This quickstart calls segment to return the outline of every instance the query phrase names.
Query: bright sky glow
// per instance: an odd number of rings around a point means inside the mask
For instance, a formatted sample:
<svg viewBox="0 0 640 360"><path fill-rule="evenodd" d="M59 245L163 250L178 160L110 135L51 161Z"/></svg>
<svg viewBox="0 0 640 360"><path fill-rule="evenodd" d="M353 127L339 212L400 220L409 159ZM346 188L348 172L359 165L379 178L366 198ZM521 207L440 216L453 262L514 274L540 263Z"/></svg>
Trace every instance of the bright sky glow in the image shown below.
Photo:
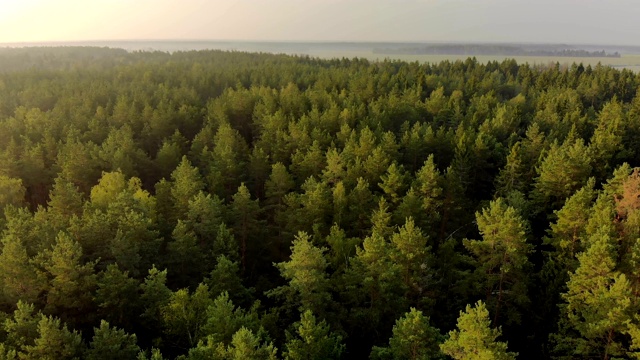
<svg viewBox="0 0 640 360"><path fill-rule="evenodd" d="M528 42L619 44L640 45L640 1L635 0L288 0L0 0L0 42L73 41L91 40L164 39L307 41L437 41Z"/></svg>

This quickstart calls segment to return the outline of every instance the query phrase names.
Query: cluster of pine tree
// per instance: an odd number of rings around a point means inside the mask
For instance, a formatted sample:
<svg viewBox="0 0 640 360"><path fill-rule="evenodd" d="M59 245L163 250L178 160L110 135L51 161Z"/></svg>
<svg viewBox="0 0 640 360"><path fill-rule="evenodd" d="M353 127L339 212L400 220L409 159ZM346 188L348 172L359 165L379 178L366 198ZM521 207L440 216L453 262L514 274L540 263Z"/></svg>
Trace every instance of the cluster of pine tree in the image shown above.
<svg viewBox="0 0 640 360"><path fill-rule="evenodd" d="M0 359L327 359L350 358L391 359L640 358L640 170L640 77L632 72L601 66L532 66L511 60L481 64L474 60L428 64L352 59L321 60L305 57L213 51L163 53L87 48L1 49L0 55Z"/></svg>

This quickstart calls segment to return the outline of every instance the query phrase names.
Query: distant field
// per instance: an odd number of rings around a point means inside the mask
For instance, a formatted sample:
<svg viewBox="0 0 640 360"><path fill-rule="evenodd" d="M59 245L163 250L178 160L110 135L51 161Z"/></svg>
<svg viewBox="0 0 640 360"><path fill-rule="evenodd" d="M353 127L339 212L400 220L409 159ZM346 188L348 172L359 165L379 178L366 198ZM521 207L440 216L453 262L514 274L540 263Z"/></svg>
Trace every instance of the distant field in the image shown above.
<svg viewBox="0 0 640 360"><path fill-rule="evenodd" d="M513 58L519 63L540 64L558 63L563 64L582 63L585 65L589 64L593 66L598 64L607 65L618 68L626 68L633 71L640 72L640 55L623 55L619 58L605 57L556 57L534 56L496 56L480 55L475 57L479 62L484 63L491 61L502 61L508 58ZM309 55L327 59L330 58L340 58L345 57L349 58L358 57L373 60L396 59L411 62L416 61L421 62L436 63L447 60L452 61L468 59L468 55L409 55L395 54L391 55L375 54L371 51L362 50L364 51L328 51L308 52Z"/></svg>
<svg viewBox="0 0 640 360"><path fill-rule="evenodd" d="M34 43L22 43L4 44L0 43L0 47L59 46L91 46L120 48L130 51L140 50L147 51L164 51L168 52L181 51L215 49L254 52L279 53L305 55L326 59L335 58L352 58L357 57L372 60L397 59L411 62L413 61L435 63L447 60L464 60L471 55L415 55L374 53L375 48L391 48L400 46L415 47L423 45L419 43L411 44L385 43L299 42L267 42L233 41L159 41L96 41L74 42ZM622 47L590 45L583 47L591 51L599 51L606 48L607 53L619 52L623 55L617 58L613 57L571 57L549 56L531 56L479 55L475 56L479 62L485 63L489 61L502 61L508 58L513 58L519 63L540 64L558 63L565 64L580 63L594 65L599 63L619 68L626 68L640 73L640 47Z"/></svg>

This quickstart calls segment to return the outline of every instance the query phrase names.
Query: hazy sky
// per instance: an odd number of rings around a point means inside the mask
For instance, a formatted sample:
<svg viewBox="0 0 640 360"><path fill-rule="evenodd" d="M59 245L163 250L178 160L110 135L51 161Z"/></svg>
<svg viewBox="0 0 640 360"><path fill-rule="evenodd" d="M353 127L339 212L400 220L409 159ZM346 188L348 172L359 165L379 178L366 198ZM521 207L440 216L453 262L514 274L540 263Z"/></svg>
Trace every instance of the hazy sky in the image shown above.
<svg viewBox="0 0 640 360"><path fill-rule="evenodd" d="M426 41L554 42L640 45L640 0L0 0L0 42L154 39L278 40L353 41Z"/></svg>

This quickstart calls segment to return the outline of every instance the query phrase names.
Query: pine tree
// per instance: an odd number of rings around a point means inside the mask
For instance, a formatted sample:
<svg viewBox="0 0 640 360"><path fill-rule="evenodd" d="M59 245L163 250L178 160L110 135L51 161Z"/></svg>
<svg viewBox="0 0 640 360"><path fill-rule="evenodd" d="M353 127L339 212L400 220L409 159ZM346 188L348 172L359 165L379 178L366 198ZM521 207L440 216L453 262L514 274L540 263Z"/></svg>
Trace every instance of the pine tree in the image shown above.
<svg viewBox="0 0 640 360"><path fill-rule="evenodd" d="M489 305L494 313L494 323L498 323L502 309L506 308L506 323L519 322L519 313L529 301L527 293L527 274L530 264L527 256L532 250L532 246L528 244L525 237L527 226L515 209L506 205L500 197L481 212L476 213L476 219L482 240L465 240L464 245L473 255L476 261L476 275L479 281L480 289L486 296Z"/></svg>
<svg viewBox="0 0 640 360"><path fill-rule="evenodd" d="M631 317L632 307L631 298L632 294L630 284L625 275L616 270L616 251L614 243L606 234L595 234L589 241L589 248L578 256L579 265L575 272L571 274L567 286L567 292L562 295L566 303L562 307L562 317L560 323L560 332L552 337L556 344L555 351L560 355L586 357L596 357L605 359L622 356L626 353L625 343L622 335L628 330L627 322Z"/></svg>
<svg viewBox="0 0 640 360"><path fill-rule="evenodd" d="M525 177L525 171L523 161L521 160L522 146L521 142L516 142L511 148L509 153L507 156L505 166L500 171L496 179L496 194L499 196L506 196L513 191L522 191L526 189L527 185Z"/></svg>
<svg viewBox="0 0 640 360"><path fill-rule="evenodd" d="M257 246L261 243L258 241L260 233L260 222L259 218L261 211L258 200L252 200L248 189L243 183L238 189L235 195L233 195L233 201L230 207L230 213L234 220L233 225L234 234L240 245L240 257L243 270L245 270L248 262L247 257L249 251L254 252L258 251ZM253 242L249 243L250 239Z"/></svg>
<svg viewBox="0 0 640 360"><path fill-rule="evenodd" d="M4 209L8 205L19 206L23 206L25 203L25 198L26 190L22 183L22 179L11 178L0 174L0 210Z"/></svg>
<svg viewBox="0 0 640 360"><path fill-rule="evenodd" d="M34 261L30 258L22 241L16 235L7 235L2 238L2 249L0 253L0 293L2 297L2 303L12 305L21 300L30 303L38 303L41 295L48 287L46 279L40 271L36 268Z"/></svg>
<svg viewBox="0 0 640 360"><path fill-rule="evenodd" d="M49 194L48 211L51 223L60 231L68 226L70 218L74 215L80 215L82 212L83 200L82 195L76 186L58 176L55 181L53 188Z"/></svg>
<svg viewBox="0 0 640 360"><path fill-rule="evenodd" d="M311 360L334 359L339 359L346 348L342 343L342 337L331 332L329 327L325 321L318 322L313 314L310 310L306 310L301 315L300 322L295 324L297 336L289 335L289 339L285 346L284 358L292 360Z"/></svg>
<svg viewBox="0 0 640 360"><path fill-rule="evenodd" d="M146 328L155 331L162 327L162 313L164 308L169 302L172 296L171 290L166 286L167 276L167 270L160 271L154 265L148 272L148 274L143 283L139 286L141 293L140 300L143 311L140 315Z"/></svg>
<svg viewBox="0 0 640 360"><path fill-rule="evenodd" d="M507 342L496 341L501 335L501 329L491 328L491 322L489 319L489 312L482 301L478 301L473 308L467 304L466 311L460 313L457 324L457 329L449 332L449 337L440 347L441 351L456 360L508 360L516 358L517 353L507 352Z"/></svg>
<svg viewBox="0 0 640 360"><path fill-rule="evenodd" d="M189 351L188 360L203 360L207 359L218 360L246 360L250 359L261 360L276 360L277 350L272 343L266 341L261 343L261 339L250 330L242 326L233 336L231 343L226 347L224 343L216 342L209 338L199 343L198 346Z"/></svg>
<svg viewBox="0 0 640 360"><path fill-rule="evenodd" d="M212 303L207 309L206 314L206 321L202 328L202 335L211 343L222 343L227 344L231 342L233 336L240 328L244 327L258 333L263 333L255 307L248 311L234 305L230 298L229 293L225 291L215 298Z"/></svg>
<svg viewBox="0 0 640 360"><path fill-rule="evenodd" d="M400 202L401 195L405 190L406 175L404 173L404 169L402 165L398 165L397 162L393 162L388 168L385 174L381 176L382 182L378 183L378 186L381 188L385 195L387 200L393 205L398 204L399 200Z"/></svg>
<svg viewBox="0 0 640 360"><path fill-rule="evenodd" d="M99 328L94 328L94 334L85 357L88 360L111 360L128 359L135 360L140 350L137 344L136 335L128 335L124 330L110 327L108 322L101 320Z"/></svg>
<svg viewBox="0 0 640 360"><path fill-rule="evenodd" d="M171 174L172 183L171 188L171 198L174 205L173 214L173 219L184 219L188 213L189 207L189 201L201 191L204 189L204 183L200 174L198 168L192 166L190 161L184 155L182 160L176 169Z"/></svg>
<svg viewBox="0 0 640 360"><path fill-rule="evenodd" d="M97 312L101 317L121 326L131 325L138 314L140 304L138 302L138 290L139 284L137 280L130 277L128 272L120 270L117 264L111 264L107 266L106 270L97 275L97 288L95 292L95 302L99 309Z"/></svg>
<svg viewBox="0 0 640 360"><path fill-rule="evenodd" d="M437 359L442 357L439 344L444 340L438 330L429 324L429 317L424 316L421 311L412 308L404 316L397 320L393 328L393 334L389 341L389 347L374 347L371 354L370 359L401 359L420 360Z"/></svg>
<svg viewBox="0 0 640 360"><path fill-rule="evenodd" d="M175 170L180 163L183 155L179 144L175 142L170 139L164 139L160 148L156 154L156 157L154 162L158 170L160 178L169 178L171 173Z"/></svg>
<svg viewBox="0 0 640 360"><path fill-rule="evenodd" d="M294 303L299 303L299 308L301 312L310 310L318 314L325 314L331 299L329 291L329 280L326 271L328 263L324 256L325 248L316 248L311 242L310 236L301 231L295 238L291 247L291 256L289 261L283 262L276 265L280 271L282 277L289 281L289 288L295 292L297 300L291 301Z"/></svg>
<svg viewBox="0 0 640 360"><path fill-rule="evenodd" d="M604 105L598 115L597 126L591 138L589 148L593 162L593 166L600 179L603 178L611 171L611 162L615 163L615 156L624 156L626 151L622 142L625 133L626 123L622 105L615 99Z"/></svg>
<svg viewBox="0 0 640 360"><path fill-rule="evenodd" d="M408 291L407 295L412 299L423 299L419 301L425 301L424 294L427 290L427 277L429 270L429 254L430 248L427 244L427 237L424 236L420 228L416 227L412 218L408 218L403 227L399 228L397 232L392 235L391 240L391 244L393 249L390 255L393 262L399 266L404 285Z"/></svg>
<svg viewBox="0 0 640 360"><path fill-rule="evenodd" d="M337 271L342 270L348 265L349 258L356 254L356 246L360 244L361 240L358 238L348 238L344 230L342 230L339 226L334 224L331 228L329 234L325 239L326 242L329 246L330 250L328 258L333 268L337 270Z"/></svg>
<svg viewBox="0 0 640 360"><path fill-rule="evenodd" d="M567 199L564 206L559 210L555 212L557 219L555 223L551 224L550 237L545 240L553 246L558 254L562 254L570 259L583 250L581 240L584 236L591 211L591 206L596 194L594 190L595 179L591 178L587 184Z"/></svg>
<svg viewBox="0 0 640 360"><path fill-rule="evenodd" d="M394 228L391 224L392 213L390 215L388 203L382 196L378 202L378 209L374 210L374 211L371 217L371 224L372 222L371 233L373 234L377 234L385 238L390 238L394 231Z"/></svg>
<svg viewBox="0 0 640 360"><path fill-rule="evenodd" d="M29 359L57 360L78 359L83 352L84 345L82 342L81 334L75 331L69 331L66 325L61 323L59 319L43 315L38 323L38 336L35 340L33 345L29 345L25 347L25 354L24 358Z"/></svg>
<svg viewBox="0 0 640 360"><path fill-rule="evenodd" d="M364 239L362 246L356 249L356 255L350 260L350 266L344 275L345 286L344 295L351 309L351 318L349 325L360 330L365 329L372 331L387 326L391 329L391 324L397 319L399 312L406 306L405 289L402 274L402 270L399 265L392 261L390 255L392 251L391 246L385 238L375 232L374 234ZM366 331L358 334L361 338Z"/></svg>
<svg viewBox="0 0 640 360"><path fill-rule="evenodd" d="M209 166L208 180L210 192L219 195L229 202L234 189L238 188L245 177L245 169L249 155L248 147L245 141L238 132L227 123L222 123L214 136L213 147L208 154Z"/></svg>
<svg viewBox="0 0 640 360"><path fill-rule="evenodd" d="M210 298L208 288L205 284L200 284L191 295L188 289L182 289L171 294L167 304L161 308L162 317L165 332L172 340L173 345L179 347L188 346L193 348L203 336L203 328L207 320L207 310L213 302Z"/></svg>
<svg viewBox="0 0 640 360"><path fill-rule="evenodd" d="M171 273L176 274L175 279L180 286L192 285L194 278L199 278L203 270L203 255L201 250L198 246L196 236L194 232L189 230L187 225L181 220L179 220L172 234L172 241L168 242L167 249L168 262L171 266Z"/></svg>
<svg viewBox="0 0 640 360"><path fill-rule="evenodd" d="M27 346L33 346L38 335L38 324L42 317L42 312L35 312L35 306L21 301L17 301L16 308L11 317L7 318L3 323L0 323L0 328L3 334L3 343L6 347L7 351L14 351L18 353L24 352Z"/></svg>
<svg viewBox="0 0 640 360"><path fill-rule="evenodd" d="M434 160L434 155L431 154L416 174L416 177L414 187L422 200L422 209L425 214L425 225L433 226L438 223L439 217L441 197L443 191L440 185L442 176L437 169Z"/></svg>
<svg viewBox="0 0 640 360"><path fill-rule="evenodd" d="M585 185L592 172L591 160L589 152L582 139L575 140L573 136L569 136L561 145L554 143L548 151L546 156L537 169L538 176L535 180L534 189L532 196L539 204L546 207L557 208L561 207L565 200L581 187Z"/></svg>
<svg viewBox="0 0 640 360"><path fill-rule="evenodd" d="M198 240L198 247L205 255L212 250L212 240L215 239L226 214L226 209L221 199L214 195L207 194L201 191L189 201L186 223L189 229L193 230Z"/></svg>
<svg viewBox="0 0 640 360"><path fill-rule="evenodd" d="M234 262L224 255L217 256L215 268L210 273L205 282L209 287L212 298L215 298L225 292L232 294L233 298L237 303L244 304L248 303L251 297L251 292L242 283L242 279L239 275L239 267L237 262Z"/></svg>
<svg viewBox="0 0 640 360"><path fill-rule="evenodd" d="M96 285L96 276L94 270L95 263L82 263L82 247L65 233L60 232L56 239L56 243L43 265L51 278L51 287L48 292L46 309L57 314L63 314L65 318L79 322L87 321L86 313L91 313L94 305L92 294Z"/></svg>

